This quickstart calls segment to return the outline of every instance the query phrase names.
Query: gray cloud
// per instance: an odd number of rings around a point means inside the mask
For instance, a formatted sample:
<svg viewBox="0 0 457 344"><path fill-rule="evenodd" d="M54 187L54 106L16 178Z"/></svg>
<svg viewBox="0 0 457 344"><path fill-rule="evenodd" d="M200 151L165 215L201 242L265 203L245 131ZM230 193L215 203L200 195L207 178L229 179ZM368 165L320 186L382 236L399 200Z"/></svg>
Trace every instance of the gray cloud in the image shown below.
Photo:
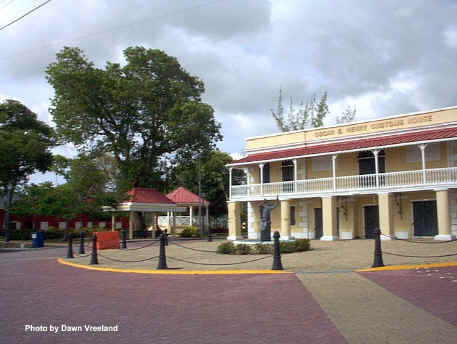
<svg viewBox="0 0 457 344"><path fill-rule="evenodd" d="M295 104L327 89L330 104L359 106L358 119L457 105L457 64L457 26L455 22L457 7L455 0L434 2L423 0L398 2L391 0L372 2L358 0L288 1L202 1L110 1L52 2L29 17L0 32L0 45L5 48L0 51L0 94L18 99L40 112L40 118L48 118L44 109L53 92L44 79L44 70L64 45L80 46L91 60L102 66L107 61L122 61L122 49L135 45L158 48L178 58L184 68L204 81L206 88L204 100L213 106L218 120L222 123L225 140L220 146L222 150L241 151L245 136L263 135L276 131L270 111L276 104L279 88L284 90L284 106L292 96Z"/></svg>

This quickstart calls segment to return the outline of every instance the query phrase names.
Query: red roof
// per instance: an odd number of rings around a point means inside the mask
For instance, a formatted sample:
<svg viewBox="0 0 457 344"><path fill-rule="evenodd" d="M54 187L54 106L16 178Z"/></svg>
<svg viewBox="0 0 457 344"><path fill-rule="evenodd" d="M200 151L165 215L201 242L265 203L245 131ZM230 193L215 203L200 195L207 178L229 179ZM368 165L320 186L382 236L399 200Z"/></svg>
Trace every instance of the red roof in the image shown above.
<svg viewBox="0 0 457 344"><path fill-rule="evenodd" d="M161 193L154 189L148 188L140 188L136 187L127 192L130 198L127 202L141 203L147 203L168 204L174 204L174 202Z"/></svg>
<svg viewBox="0 0 457 344"><path fill-rule="evenodd" d="M177 204L189 204L191 203L198 204L201 202L205 204L209 203L209 202L202 198L200 198L195 194L183 187L178 187L178 188L168 194L167 193L167 197Z"/></svg>
<svg viewBox="0 0 457 344"><path fill-rule="evenodd" d="M416 142L424 142L433 140L457 137L457 127L449 128L429 130L419 131L387 136L382 136L360 139L355 139L348 141L302 147L298 148L273 151L261 153L251 154L244 158L232 162L231 164L235 164L278 159L289 158L300 156L329 153L340 151L358 150L363 149L382 148L386 146L405 143Z"/></svg>

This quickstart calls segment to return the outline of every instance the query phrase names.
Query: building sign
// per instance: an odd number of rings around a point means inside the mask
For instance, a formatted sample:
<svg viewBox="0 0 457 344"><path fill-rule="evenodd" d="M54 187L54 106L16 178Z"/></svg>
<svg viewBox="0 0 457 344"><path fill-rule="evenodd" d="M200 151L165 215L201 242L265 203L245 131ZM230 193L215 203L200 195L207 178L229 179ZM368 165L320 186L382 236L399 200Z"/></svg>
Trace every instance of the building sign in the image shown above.
<svg viewBox="0 0 457 344"><path fill-rule="evenodd" d="M406 118L402 118L376 121L369 123L365 123L343 126L336 128L324 129L310 132L311 139L320 139L330 137L352 135L395 129L407 128L426 124L434 121L434 114L429 114Z"/></svg>

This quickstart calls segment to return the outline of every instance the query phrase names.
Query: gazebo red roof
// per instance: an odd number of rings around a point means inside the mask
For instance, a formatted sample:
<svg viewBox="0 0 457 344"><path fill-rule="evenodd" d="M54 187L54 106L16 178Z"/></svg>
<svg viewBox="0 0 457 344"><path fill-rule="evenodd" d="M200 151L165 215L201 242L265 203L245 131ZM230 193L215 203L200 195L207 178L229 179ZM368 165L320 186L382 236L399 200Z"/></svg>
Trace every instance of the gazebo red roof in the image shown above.
<svg viewBox="0 0 457 344"><path fill-rule="evenodd" d="M134 187L127 193L130 197L127 202L140 203L168 204L174 204L174 202L168 198L168 197L156 190L151 188L142 188Z"/></svg>
<svg viewBox="0 0 457 344"><path fill-rule="evenodd" d="M167 197L177 204L198 204L201 202L205 205L209 203L209 202L195 194L183 187L178 187L178 188L168 194L167 193Z"/></svg>
<svg viewBox="0 0 457 344"><path fill-rule="evenodd" d="M304 147L257 153L251 154L241 159L233 161L230 165L253 162L289 158L300 156L338 152L363 149L382 148L386 146L400 144L416 142L424 142L443 139L447 139L457 137L457 127L448 128L425 130L393 135L387 135L361 139L358 138L346 141L324 144L312 145Z"/></svg>

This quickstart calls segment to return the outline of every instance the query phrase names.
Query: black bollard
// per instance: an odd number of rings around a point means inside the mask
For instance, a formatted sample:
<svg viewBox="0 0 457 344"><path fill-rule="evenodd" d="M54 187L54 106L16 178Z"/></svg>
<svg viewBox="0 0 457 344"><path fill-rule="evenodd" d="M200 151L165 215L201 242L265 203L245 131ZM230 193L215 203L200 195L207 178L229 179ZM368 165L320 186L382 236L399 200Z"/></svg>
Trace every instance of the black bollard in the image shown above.
<svg viewBox="0 0 457 344"><path fill-rule="evenodd" d="M374 234L375 245L374 258L373 264L372 267L380 267L385 266L383 263L380 234L381 236L381 232L379 229L375 229L373 234Z"/></svg>
<svg viewBox="0 0 457 344"><path fill-rule="evenodd" d="M160 239L160 245L159 258L158 265L157 269L167 269L166 259L165 246L165 239L164 234L161 234Z"/></svg>
<svg viewBox="0 0 457 344"><path fill-rule="evenodd" d="M212 242L212 238L211 229L208 225L208 242Z"/></svg>
<svg viewBox="0 0 457 344"><path fill-rule="evenodd" d="M72 232L68 233L68 246L67 257L65 258L74 258L73 254L72 241L72 233L70 233Z"/></svg>
<svg viewBox="0 0 457 344"><path fill-rule="evenodd" d="M124 249L128 248L127 247L126 240L126 232L123 228L120 232L121 236L121 247L119 248Z"/></svg>
<svg viewBox="0 0 457 344"><path fill-rule="evenodd" d="M283 267L281 262L280 247L279 241L280 235L278 231L275 231L273 236L274 240L274 250L273 263L272 270L283 270Z"/></svg>
<svg viewBox="0 0 457 344"><path fill-rule="evenodd" d="M81 230L80 235L80 241L79 254L82 255L80 254L85 254L84 239L84 234Z"/></svg>
<svg viewBox="0 0 457 344"><path fill-rule="evenodd" d="M167 229L164 230L165 245L166 246L168 246L168 236Z"/></svg>
<svg viewBox="0 0 457 344"><path fill-rule="evenodd" d="M94 233L92 240L92 251L90 265L95 265L99 264L98 261L97 244L97 238L95 234Z"/></svg>

